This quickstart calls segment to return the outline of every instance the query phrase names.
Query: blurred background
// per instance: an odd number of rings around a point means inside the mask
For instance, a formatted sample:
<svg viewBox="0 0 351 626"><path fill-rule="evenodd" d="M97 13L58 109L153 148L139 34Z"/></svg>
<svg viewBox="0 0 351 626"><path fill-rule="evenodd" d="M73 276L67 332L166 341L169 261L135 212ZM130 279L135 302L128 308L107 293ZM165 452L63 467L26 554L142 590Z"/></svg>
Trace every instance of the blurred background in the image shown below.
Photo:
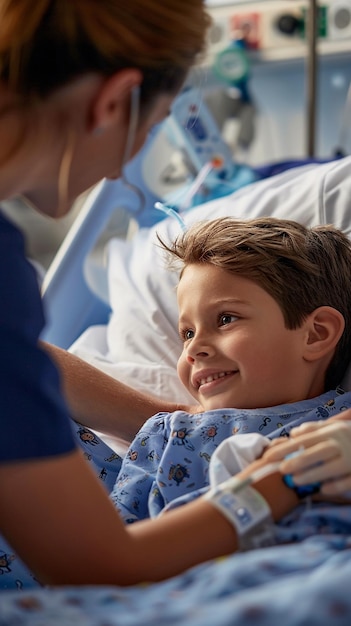
<svg viewBox="0 0 351 626"><path fill-rule="evenodd" d="M264 0L260 1L208 0L207 4L213 20L208 42L208 53L191 74L188 83L211 114L234 162L255 167L291 159L330 159L351 153L351 0ZM150 147L152 158L143 159L139 169L144 182L157 197L165 198L196 173L186 145L179 138L172 120L164 125ZM5 203L4 208L23 230L26 236L28 256L35 260L44 274L81 207L85 196L77 200L70 214L58 222L38 214L20 201ZM125 228L122 211L113 214L109 224L110 234L117 234ZM195 140L200 140L202 129L197 121ZM140 186L140 179L132 182Z"/></svg>

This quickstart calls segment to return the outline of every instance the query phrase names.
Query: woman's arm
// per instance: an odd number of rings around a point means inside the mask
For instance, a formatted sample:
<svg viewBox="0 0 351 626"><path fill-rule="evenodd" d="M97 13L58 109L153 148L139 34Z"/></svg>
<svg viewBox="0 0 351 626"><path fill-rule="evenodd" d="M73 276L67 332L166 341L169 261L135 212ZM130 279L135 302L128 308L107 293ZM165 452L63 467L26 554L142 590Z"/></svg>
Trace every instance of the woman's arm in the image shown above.
<svg viewBox="0 0 351 626"><path fill-rule="evenodd" d="M1 529L5 537L39 579L45 584L108 584L127 585L147 581L157 581L177 574L194 565L235 551L237 544L236 533L233 526L207 499L201 498L155 519L139 522L131 526L124 526L101 484L92 472L78 450L56 458L4 464L0 467L0 509ZM275 520L279 519L297 504L296 494L283 484L280 474L274 473L260 480L255 486L269 502ZM264 462L260 459L252 467L260 467Z"/></svg>
<svg viewBox="0 0 351 626"><path fill-rule="evenodd" d="M116 436L128 441L132 439L146 420L159 411L165 411L170 412L181 409L193 412L196 407L187 407L162 400L135 390L108 375L74 355L53 345L42 343L42 347L53 359L61 373L63 388L73 419L89 427L111 435Z"/></svg>

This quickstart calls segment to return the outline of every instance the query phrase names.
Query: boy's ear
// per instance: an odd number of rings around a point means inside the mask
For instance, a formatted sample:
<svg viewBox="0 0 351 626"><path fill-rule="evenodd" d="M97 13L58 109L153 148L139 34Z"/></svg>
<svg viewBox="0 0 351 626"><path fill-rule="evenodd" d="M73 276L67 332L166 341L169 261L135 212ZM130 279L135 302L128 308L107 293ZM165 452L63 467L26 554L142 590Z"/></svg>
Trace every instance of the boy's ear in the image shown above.
<svg viewBox="0 0 351 626"><path fill-rule="evenodd" d="M100 88L92 105L90 126L92 131L102 131L107 129L112 125L120 121L121 110L124 110L127 102L129 112L129 100L131 91L141 83L142 79L141 71L132 68L119 71L104 80Z"/></svg>
<svg viewBox="0 0 351 626"><path fill-rule="evenodd" d="M344 317L338 310L328 306L321 306L314 310L308 317L306 321L307 338L305 346L304 356L307 361L314 361L332 353L335 349L343 333L345 325Z"/></svg>

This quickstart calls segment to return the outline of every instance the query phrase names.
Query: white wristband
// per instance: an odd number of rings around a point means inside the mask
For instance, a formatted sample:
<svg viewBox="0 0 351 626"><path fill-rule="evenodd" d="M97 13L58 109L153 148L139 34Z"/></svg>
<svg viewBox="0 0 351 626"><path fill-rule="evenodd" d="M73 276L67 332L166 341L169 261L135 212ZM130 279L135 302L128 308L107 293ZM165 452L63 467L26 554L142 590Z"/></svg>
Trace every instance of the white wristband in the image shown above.
<svg viewBox="0 0 351 626"><path fill-rule="evenodd" d="M256 490L249 486L251 480L241 480L234 477L210 490L205 496L233 525L236 530L238 542L238 550L243 551L270 545L274 545L274 526L270 508L268 504L261 494Z"/></svg>

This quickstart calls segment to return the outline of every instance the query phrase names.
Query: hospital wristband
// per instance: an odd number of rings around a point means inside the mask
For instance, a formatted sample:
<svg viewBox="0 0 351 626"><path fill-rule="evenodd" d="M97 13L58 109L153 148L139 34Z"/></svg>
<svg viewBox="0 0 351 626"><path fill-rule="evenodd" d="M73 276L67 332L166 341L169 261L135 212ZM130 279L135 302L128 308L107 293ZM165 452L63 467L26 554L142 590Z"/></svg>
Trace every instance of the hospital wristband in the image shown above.
<svg viewBox="0 0 351 626"><path fill-rule="evenodd" d="M268 504L261 494L255 489L249 486L249 480L241 480L234 477L206 493L204 497L230 521L236 530L238 546L238 551L245 551L275 544L274 535L274 524L270 508Z"/></svg>

